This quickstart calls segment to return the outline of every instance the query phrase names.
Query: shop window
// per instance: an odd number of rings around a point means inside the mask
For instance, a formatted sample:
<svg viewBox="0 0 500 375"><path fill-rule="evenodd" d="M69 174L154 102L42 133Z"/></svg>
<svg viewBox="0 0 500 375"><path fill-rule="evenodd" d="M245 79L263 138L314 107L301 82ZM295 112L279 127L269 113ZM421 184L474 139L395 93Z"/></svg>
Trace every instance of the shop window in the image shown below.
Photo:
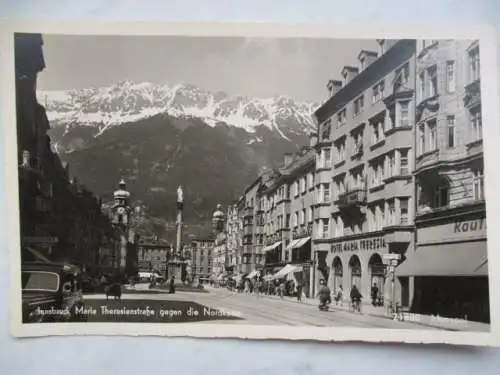
<svg viewBox="0 0 500 375"><path fill-rule="evenodd" d="M437 208L445 207L449 205L449 184L445 179L441 179L441 180L437 186L434 193L434 207Z"/></svg>

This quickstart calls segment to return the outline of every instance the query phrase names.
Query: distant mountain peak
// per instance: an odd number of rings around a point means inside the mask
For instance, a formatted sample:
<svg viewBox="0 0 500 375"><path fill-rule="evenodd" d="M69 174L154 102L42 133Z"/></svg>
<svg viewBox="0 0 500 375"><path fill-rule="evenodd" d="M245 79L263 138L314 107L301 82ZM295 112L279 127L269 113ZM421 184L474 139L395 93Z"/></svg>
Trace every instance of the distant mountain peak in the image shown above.
<svg viewBox="0 0 500 375"><path fill-rule="evenodd" d="M108 86L82 89L42 91L37 92L40 102L46 106L48 118L53 127L78 125L98 127L100 135L109 128L125 123L133 122L162 113L175 117L198 117L211 127L221 123L241 128L252 134L259 127L264 126L286 139L292 134L306 134L315 126L312 115L317 103L299 102L283 95L266 98L253 98L241 95L230 95L222 91L210 91L189 83L170 85L159 85L149 82L134 82L130 80L124 80Z"/></svg>

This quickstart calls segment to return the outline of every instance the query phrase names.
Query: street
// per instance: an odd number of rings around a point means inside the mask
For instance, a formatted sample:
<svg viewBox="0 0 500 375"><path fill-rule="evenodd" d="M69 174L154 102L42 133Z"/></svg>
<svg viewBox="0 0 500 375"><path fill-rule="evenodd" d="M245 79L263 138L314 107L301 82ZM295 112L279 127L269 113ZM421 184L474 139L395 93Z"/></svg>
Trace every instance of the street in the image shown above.
<svg viewBox="0 0 500 375"><path fill-rule="evenodd" d="M394 321L386 318L332 309L326 312L319 311L316 306L261 296L234 293L224 289L212 289L207 293L179 292L175 294L159 293L125 293L120 301L108 300L102 295L91 295L85 296L86 311L89 322L153 322L160 323L201 322L223 324L280 325L301 326L329 326L371 328L428 329L437 329L409 322Z"/></svg>

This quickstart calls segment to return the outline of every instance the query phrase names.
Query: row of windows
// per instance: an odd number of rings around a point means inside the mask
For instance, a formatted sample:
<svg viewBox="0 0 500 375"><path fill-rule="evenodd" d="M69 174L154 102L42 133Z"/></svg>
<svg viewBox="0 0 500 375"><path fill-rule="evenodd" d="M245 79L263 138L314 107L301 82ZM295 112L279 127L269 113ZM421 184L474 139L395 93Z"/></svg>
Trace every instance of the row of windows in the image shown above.
<svg viewBox="0 0 500 375"><path fill-rule="evenodd" d="M439 134L445 134L445 148L450 149L457 147L457 133L456 118L453 114L446 117L445 122L438 122L436 118L432 118L420 124L417 129L417 155L420 155L437 150L439 148ZM479 106L470 110L468 114L470 132L466 140L467 143L480 140L482 139L482 127L481 110ZM441 132L441 126L443 129Z"/></svg>

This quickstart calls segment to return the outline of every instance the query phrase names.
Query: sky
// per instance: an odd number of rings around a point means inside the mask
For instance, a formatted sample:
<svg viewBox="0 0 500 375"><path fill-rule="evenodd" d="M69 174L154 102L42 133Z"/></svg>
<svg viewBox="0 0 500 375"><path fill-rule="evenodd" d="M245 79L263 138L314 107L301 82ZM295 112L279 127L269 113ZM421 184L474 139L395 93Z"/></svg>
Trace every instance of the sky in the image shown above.
<svg viewBox="0 0 500 375"><path fill-rule="evenodd" d="M357 56L362 49L377 51L376 40L347 39L297 39L226 37L155 36L92 36L44 35L44 53L47 67L39 76L38 89L43 90L77 89L110 85L126 80L159 84L193 84L212 91L222 90L229 94L244 95L259 98L283 95L299 100L321 102L327 97L327 80L340 78L340 72L345 65L358 65Z"/></svg>

